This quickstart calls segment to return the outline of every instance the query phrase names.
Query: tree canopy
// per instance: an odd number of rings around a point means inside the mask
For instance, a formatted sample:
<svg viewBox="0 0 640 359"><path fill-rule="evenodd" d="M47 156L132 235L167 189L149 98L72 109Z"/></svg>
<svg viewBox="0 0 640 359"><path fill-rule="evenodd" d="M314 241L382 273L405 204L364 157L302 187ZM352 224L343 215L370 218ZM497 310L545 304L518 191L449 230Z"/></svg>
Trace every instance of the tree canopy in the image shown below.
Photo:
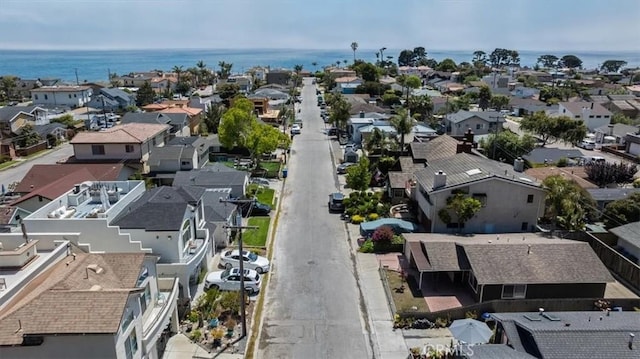
<svg viewBox="0 0 640 359"><path fill-rule="evenodd" d="M574 55L564 55L560 60L560 64L564 67L573 69L576 68L581 68L583 63L581 59Z"/></svg>
<svg viewBox="0 0 640 359"><path fill-rule="evenodd" d="M582 121L578 121L566 116L553 117L549 116L543 111L539 111L522 119L519 126L524 130L532 133L542 141L542 146L559 141L574 145L581 141L586 137L587 129L585 125Z"/></svg>
<svg viewBox="0 0 640 359"><path fill-rule="evenodd" d="M554 175L546 178L542 184L547 193L546 199L545 218L557 227L569 230L582 230L588 219L593 217L595 210L595 203L589 194L574 181L565 179L562 175Z"/></svg>
<svg viewBox="0 0 640 359"><path fill-rule="evenodd" d="M329 119L332 124L336 127L341 129L345 128L350 117L350 113L351 105L344 97L339 94L331 98L330 97L330 102L327 102L331 107Z"/></svg>
<svg viewBox="0 0 640 359"><path fill-rule="evenodd" d="M617 200L610 203L605 207L603 214L603 220L606 227L611 228L634 222L640 221L640 193L636 192L621 200Z"/></svg>
<svg viewBox="0 0 640 359"><path fill-rule="evenodd" d="M458 229L461 230L466 222L470 220L474 215L482 209L482 202L464 193L457 193L447 198L447 202L446 207L440 210L438 214L439 218L446 224L450 224L452 220L450 211L454 213L457 219Z"/></svg>
<svg viewBox="0 0 640 359"><path fill-rule="evenodd" d="M155 97L155 93L149 82L145 81L138 90L136 94L136 105L140 107L153 103Z"/></svg>
<svg viewBox="0 0 640 359"><path fill-rule="evenodd" d="M617 72L623 67L627 65L627 62L622 60L607 60L601 65L601 69L602 71L611 72Z"/></svg>
<svg viewBox="0 0 640 359"><path fill-rule="evenodd" d="M500 48L497 48L490 54L488 59L492 67L500 68L506 66L516 66L520 64L520 59L518 51Z"/></svg>
<svg viewBox="0 0 640 359"><path fill-rule="evenodd" d="M253 113L253 104L248 100L244 98L240 98L235 100L234 101L233 106L224 113L219 127L218 132L220 142L225 148L230 149L234 147L245 147L247 139L253 128L253 125L256 120Z"/></svg>
<svg viewBox="0 0 640 359"><path fill-rule="evenodd" d="M551 68L556 66L559 60L558 56L547 54L543 55L541 55L537 60L537 64L539 64L543 67L547 68Z"/></svg>
<svg viewBox="0 0 640 359"><path fill-rule="evenodd" d="M531 152L536 147L536 140L531 136L526 134L521 137L507 129L498 133L489 135L486 140L482 141L480 145L484 150L486 155L490 158L494 160L513 164L515 159Z"/></svg>
<svg viewBox="0 0 640 359"><path fill-rule="evenodd" d="M399 139L400 145L400 151L402 156L404 153L405 135L409 134L412 130L414 125L414 120L410 117L408 113L405 109L401 109L391 120L391 124L396 131Z"/></svg>
<svg viewBox="0 0 640 359"><path fill-rule="evenodd" d="M590 180L600 187L603 187L610 184L624 184L633 182L634 176L638 170L637 165L629 163L621 162L617 163L601 161L592 161L584 165L586 174Z"/></svg>
<svg viewBox="0 0 640 359"><path fill-rule="evenodd" d="M348 187L354 190L367 190L371 182L372 176L369 168L370 162L366 156L362 156L359 161L357 165L351 166L347 168L346 183Z"/></svg>
<svg viewBox="0 0 640 359"><path fill-rule="evenodd" d="M251 125L251 128L246 139L245 146L249 151L253 159L259 161L261 155L265 153L271 153L278 148L288 148L291 140L290 137L276 128L268 124L260 123L254 120Z"/></svg>

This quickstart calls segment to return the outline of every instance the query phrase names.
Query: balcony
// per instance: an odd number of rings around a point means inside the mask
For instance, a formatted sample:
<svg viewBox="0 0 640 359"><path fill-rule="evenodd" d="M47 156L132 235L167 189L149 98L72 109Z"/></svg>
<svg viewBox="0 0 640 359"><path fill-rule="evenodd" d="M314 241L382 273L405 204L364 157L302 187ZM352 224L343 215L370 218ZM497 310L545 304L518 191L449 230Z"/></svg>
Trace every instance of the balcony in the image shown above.
<svg viewBox="0 0 640 359"><path fill-rule="evenodd" d="M152 305L154 305L146 310L151 312L143 324L143 344L145 348L151 348L164 330L170 322L176 309L177 301L179 291L178 278L158 278L158 292L156 298L153 298Z"/></svg>

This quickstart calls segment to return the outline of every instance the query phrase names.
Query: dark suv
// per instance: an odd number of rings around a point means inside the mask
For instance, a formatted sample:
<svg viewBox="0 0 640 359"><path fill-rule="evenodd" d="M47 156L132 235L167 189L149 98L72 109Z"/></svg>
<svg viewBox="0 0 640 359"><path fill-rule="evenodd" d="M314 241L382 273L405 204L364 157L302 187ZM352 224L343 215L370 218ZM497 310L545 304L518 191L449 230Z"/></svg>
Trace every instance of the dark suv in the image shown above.
<svg viewBox="0 0 640 359"><path fill-rule="evenodd" d="M344 195L341 193L336 192L329 195L328 207L330 212L343 212L345 208L344 205Z"/></svg>

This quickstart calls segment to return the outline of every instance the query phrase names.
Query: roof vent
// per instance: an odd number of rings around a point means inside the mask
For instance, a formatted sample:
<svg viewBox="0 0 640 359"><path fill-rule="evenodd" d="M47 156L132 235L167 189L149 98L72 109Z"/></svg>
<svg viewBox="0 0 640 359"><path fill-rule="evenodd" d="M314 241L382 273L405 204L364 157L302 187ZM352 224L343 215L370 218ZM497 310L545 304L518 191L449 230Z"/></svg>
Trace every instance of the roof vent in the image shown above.
<svg viewBox="0 0 640 359"><path fill-rule="evenodd" d="M102 287L99 285L93 285L90 289L90 291L98 291L102 290Z"/></svg>
<svg viewBox="0 0 640 359"><path fill-rule="evenodd" d="M86 279L90 278L89 277L89 271L92 271L97 274L102 274L104 271L104 269L96 264L91 264L86 267Z"/></svg>

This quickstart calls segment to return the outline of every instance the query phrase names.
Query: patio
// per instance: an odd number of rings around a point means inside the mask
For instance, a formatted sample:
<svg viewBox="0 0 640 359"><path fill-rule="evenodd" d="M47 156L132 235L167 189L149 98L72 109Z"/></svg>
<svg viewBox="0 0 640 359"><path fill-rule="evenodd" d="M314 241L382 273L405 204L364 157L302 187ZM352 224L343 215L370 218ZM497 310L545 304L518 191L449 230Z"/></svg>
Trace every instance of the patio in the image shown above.
<svg viewBox="0 0 640 359"><path fill-rule="evenodd" d="M454 284L445 276L441 276L436 280L430 276L423 276L421 291L430 313L448 309L461 307L467 305L474 304L475 302L468 289L461 284ZM409 265L402 253L387 253L383 254L375 254L380 266L387 269L399 272L403 271L417 279L419 277L414 269L409 269Z"/></svg>

